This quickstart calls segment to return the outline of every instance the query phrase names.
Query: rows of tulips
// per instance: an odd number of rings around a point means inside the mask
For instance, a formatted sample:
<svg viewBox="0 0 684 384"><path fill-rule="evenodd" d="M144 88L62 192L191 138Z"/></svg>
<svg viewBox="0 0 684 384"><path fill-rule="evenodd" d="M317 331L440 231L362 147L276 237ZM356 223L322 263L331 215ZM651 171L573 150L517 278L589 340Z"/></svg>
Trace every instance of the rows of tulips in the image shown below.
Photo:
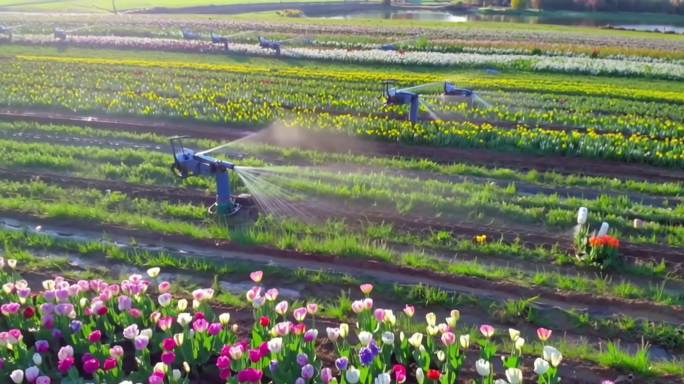
<svg viewBox="0 0 684 384"><path fill-rule="evenodd" d="M488 45L495 43L507 43L503 46L528 46L532 48L539 46L563 47L563 50L575 50L587 47L593 49L597 47L603 49L614 48L646 51L650 53L665 54L682 50L681 40L666 38L653 34L618 33L596 30L594 34L585 31L520 29L512 28L487 28L472 26L465 28L421 28L414 25L409 27L384 25L344 25L328 22L308 22L283 18L281 23L271 20L204 18L194 17L190 18L178 16L168 17L129 14L124 17L116 18L94 14L87 15L51 14L46 13L33 15L30 20L19 14L5 14L0 17L0 23L11 25L22 24L19 33L51 33L53 25L60 25L68 30L88 25L87 33L102 35L118 34L136 36L180 37L180 28L187 28L208 35L210 31L228 35L242 31L255 31L267 35L275 34L291 36L299 36L304 35L321 39L354 42L387 42L412 40L418 35L441 46L463 45L463 42L483 42Z"/></svg>
<svg viewBox="0 0 684 384"><path fill-rule="evenodd" d="M319 306L312 302L297 308L289 308L289 302L279 299L278 289L266 289L262 283L263 272L257 271L249 275L255 285L246 293L246 300L251 304L254 322L250 329L241 329L228 312L215 313L210 303L215 293L212 289L196 289L190 301L174 293L170 283L159 279L160 268L149 268L147 276L132 275L118 284L98 280L68 281L60 277L43 281L41 290L34 290L15 270L17 261L0 259L2 290L0 346L0 373L14 383L146 383L150 384L203 382L248 383L403 383L411 380L420 383L454 383L462 379L461 372L466 364L474 366L478 383L523 383L522 349L526 341L516 329L508 329L513 349L500 357L503 362L502 372L496 372L494 360L499 358L495 327L485 324L480 327L481 336L472 342L469 333L459 334L459 311L454 310L442 321L433 313L428 313L422 325L414 319L415 309L408 305L397 315L390 309L376 308L370 295L374 287L368 283L361 285L362 298L351 303L357 321L326 327L324 334L316 325ZM558 371L563 356L556 348L545 344L542 356L535 360L532 368L538 383L560 383ZM551 336L551 330L540 328L536 334L544 344ZM332 355L318 355L320 344L326 344L334 351ZM401 330L419 329L418 333L406 334Z"/></svg>
<svg viewBox="0 0 684 384"><path fill-rule="evenodd" d="M683 158L680 134L682 124L654 117L633 118L620 113L619 103L613 118L619 120L625 130L637 125L642 121L648 121L650 126L662 121L660 133L664 138L636 134L629 136L617 132L606 134L596 131L557 131L532 128L522 125L515 129L490 125L441 121L415 125L389 117L378 116L366 117L354 116L360 113L389 113L401 117L405 108L383 106L375 83L334 75L322 85L321 78L293 71L274 76L255 69L253 74L243 73L241 67L230 67L231 71L205 71L199 81L195 70L158 68L143 71L142 65L121 65L98 59L70 62L28 59L19 60L7 66L0 79L6 90L0 97L0 103L12 106L41 106L59 107L76 111L99 112L122 115L139 115L246 125L264 124L289 115L291 110L295 110L297 117L294 122L297 126L341 130L351 134L368 135L386 139L432 144L495 148L508 147L545 153L578 154L584 156L672 165L681 164ZM593 122L588 116L585 120L567 119L568 111L514 112L500 105L482 109L468 110L461 104L444 109L474 117L482 117L505 121L534 120L575 123L581 126ZM569 97L580 102L570 102L567 108L584 108L587 115L591 116L580 98ZM523 100L540 100L540 95ZM610 124L607 115L601 124ZM333 110L333 115L318 114ZM168 78L175 79L171 85Z"/></svg>
<svg viewBox="0 0 684 384"><path fill-rule="evenodd" d="M501 54L469 52L455 53L412 51L388 51L377 48L361 49L348 49L313 47L292 47L285 45L279 53L261 48L257 45L251 44L234 43L229 45L229 51L249 55L270 56L277 55L294 58L349 62L365 64L395 64L411 66L420 65L513 68L522 68L540 71L571 73L580 73L629 76L650 76L673 79L684 79L684 64L677 62L666 62L660 61L644 62L640 60L608 58L599 58L568 56L535 56L516 54ZM67 44L88 47L167 50L201 52L222 52L223 45L213 45L208 41L193 41L177 39L164 39L133 37L101 36L71 36L64 42L56 41L50 36L40 36L24 35L17 38L17 42L40 45L51 44Z"/></svg>

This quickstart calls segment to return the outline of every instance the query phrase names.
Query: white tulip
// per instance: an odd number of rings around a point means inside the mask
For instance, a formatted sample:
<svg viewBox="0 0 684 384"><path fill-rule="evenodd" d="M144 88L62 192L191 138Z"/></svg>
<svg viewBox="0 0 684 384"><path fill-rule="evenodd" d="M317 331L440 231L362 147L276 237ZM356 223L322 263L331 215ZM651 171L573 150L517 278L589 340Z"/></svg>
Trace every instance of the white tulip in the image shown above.
<svg viewBox="0 0 684 384"><path fill-rule="evenodd" d="M560 363L562 360L562 355L560 351L555 348L551 346L544 346L543 351L543 358L549 362L550 362L553 367L557 367Z"/></svg>
<svg viewBox="0 0 684 384"><path fill-rule="evenodd" d="M477 373L481 376L484 377L489 376L491 371L489 362L483 359L478 359L480 360L477 360L475 365Z"/></svg>
<svg viewBox="0 0 684 384"><path fill-rule="evenodd" d="M545 374L549 369L550 368L549 363L545 360L541 358L536 358L534 362L534 371L537 375L541 376Z"/></svg>
<svg viewBox="0 0 684 384"><path fill-rule="evenodd" d="M509 328L509 333L511 340L515 342L520 336L520 331L517 330L512 328Z"/></svg>
<svg viewBox="0 0 684 384"><path fill-rule="evenodd" d="M363 331L359 333L358 337L360 344L364 346L365 347L367 347L373 339L373 335L367 331Z"/></svg>
<svg viewBox="0 0 684 384"><path fill-rule="evenodd" d="M355 384L359 382L360 376L360 371L353 366L350 366L346 372L345 373L345 377L348 383L351 384Z"/></svg>
<svg viewBox="0 0 684 384"><path fill-rule="evenodd" d="M459 337L459 341L461 346L465 349L469 348L470 342L470 338L469 334L464 334Z"/></svg>
<svg viewBox="0 0 684 384"><path fill-rule="evenodd" d="M581 207L578 209L577 218L577 224L581 225L585 225L587 223L588 215L588 209L585 207Z"/></svg>
<svg viewBox="0 0 684 384"><path fill-rule="evenodd" d="M609 224L607 222L603 222L598 232L597 236L603 236L607 235L608 232L610 227L609 228Z"/></svg>
<svg viewBox="0 0 684 384"><path fill-rule="evenodd" d="M40 354L35 352L32 358L33 361L36 366L40 366L42 362L42 358Z"/></svg>
<svg viewBox="0 0 684 384"><path fill-rule="evenodd" d="M422 369L423 368L417 368L416 371L416 379L418 383L419 384L423 384L423 383L425 379L424 372Z"/></svg>
<svg viewBox="0 0 684 384"><path fill-rule="evenodd" d="M387 331L382 334L382 338L383 344L392 346L393 344L394 346L395 336L393 332L391 332Z"/></svg>
<svg viewBox="0 0 684 384"><path fill-rule="evenodd" d="M515 341L515 348L519 351L521 351L525 343L525 339L521 337L520 337L516 340Z"/></svg>
<svg viewBox="0 0 684 384"><path fill-rule="evenodd" d="M11 380L15 383L18 384L22 382L24 378L24 373L22 370L18 369L13 371L12 371L10 375Z"/></svg>
<svg viewBox="0 0 684 384"><path fill-rule="evenodd" d="M376 378L374 381L374 384L390 384L391 382L391 378L389 374L390 373L380 373Z"/></svg>
<svg viewBox="0 0 684 384"><path fill-rule="evenodd" d="M419 348L422 344L423 334L419 333L414 333L409 339L409 344L410 344L415 348Z"/></svg>
<svg viewBox="0 0 684 384"><path fill-rule="evenodd" d="M505 373L506 377L510 384L518 384L522 383L523 377L522 371L520 369L516 368L510 368L505 371Z"/></svg>

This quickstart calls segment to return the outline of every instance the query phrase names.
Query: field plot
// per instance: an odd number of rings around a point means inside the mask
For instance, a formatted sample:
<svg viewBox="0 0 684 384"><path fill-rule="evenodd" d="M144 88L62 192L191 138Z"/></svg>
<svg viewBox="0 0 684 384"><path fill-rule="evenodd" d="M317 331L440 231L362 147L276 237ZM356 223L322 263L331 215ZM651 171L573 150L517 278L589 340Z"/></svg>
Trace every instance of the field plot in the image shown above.
<svg viewBox="0 0 684 384"><path fill-rule="evenodd" d="M600 383L604 380L669 383L684 381L684 86L683 37L565 28L534 28L539 43L524 43L523 30L504 31L491 25L446 30L435 25L387 25L385 35L364 21L357 24L279 18L270 14L209 19L202 16L103 16L38 15L0 47L0 146L5 158L0 170L0 238L5 243L0 275L4 288L1 324L13 349L0 348L0 373L23 379L37 371L50 382L249 383L414 383L493 382ZM211 169L207 177L178 177L205 171L184 165L180 144ZM98 20L98 27L72 33L57 42L47 21L68 30ZM426 31L422 41L401 44L396 51L377 47L416 33ZM257 29L283 49L261 48L250 33ZM230 34L247 31L225 44L211 44L209 33ZM214 175L228 173L233 200L222 200L226 190ZM203 34L199 39L182 39L182 27ZM0 13L0 21L12 26L20 16Z"/></svg>

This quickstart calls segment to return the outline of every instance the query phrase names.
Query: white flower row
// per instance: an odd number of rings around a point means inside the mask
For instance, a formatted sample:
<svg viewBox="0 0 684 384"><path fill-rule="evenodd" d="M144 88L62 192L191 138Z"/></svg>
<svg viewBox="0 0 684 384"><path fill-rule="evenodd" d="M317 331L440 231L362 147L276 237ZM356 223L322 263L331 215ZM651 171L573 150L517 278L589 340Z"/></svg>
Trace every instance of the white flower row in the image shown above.
<svg viewBox="0 0 684 384"><path fill-rule="evenodd" d="M413 51L400 52L377 49L356 49L293 47L283 46L280 55L285 57L347 62L415 66L425 65L436 66L454 66L507 68L520 64L529 64L533 70L569 73L654 76L675 79L684 79L684 65L680 62L649 61L612 58L596 58L572 56L550 56L542 55L536 56L516 54L451 53ZM223 46L204 41L172 39L106 36L70 36L65 43L87 46L110 48L169 50L204 52L222 52ZM233 43L228 46L230 51L248 55L269 56L277 55L274 51L263 49L257 45L240 43ZM23 35L16 41L31 44L52 44L55 40L50 36Z"/></svg>

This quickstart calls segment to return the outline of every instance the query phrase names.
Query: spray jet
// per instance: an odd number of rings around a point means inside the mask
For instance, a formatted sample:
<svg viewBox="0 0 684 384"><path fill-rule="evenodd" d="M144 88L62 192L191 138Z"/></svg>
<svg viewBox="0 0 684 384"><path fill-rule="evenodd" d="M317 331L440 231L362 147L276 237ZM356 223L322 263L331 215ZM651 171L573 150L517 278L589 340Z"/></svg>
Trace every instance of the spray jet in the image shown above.
<svg viewBox="0 0 684 384"><path fill-rule="evenodd" d="M224 51L228 51L229 49L229 45L235 37L248 34L253 33L252 31L243 31L245 32L241 32L226 36L219 35L215 34L212 31L210 34L211 38L211 42L214 44L220 44L224 46Z"/></svg>
<svg viewBox="0 0 684 384"><path fill-rule="evenodd" d="M188 40L199 40L201 39L201 35L188 29L183 28L182 30L181 28L181 32L183 39Z"/></svg>
<svg viewBox="0 0 684 384"><path fill-rule="evenodd" d="M427 97L431 95L422 95L419 92L434 88L438 85L442 84L442 94L438 96L445 100L455 98L462 101L464 100L468 102L468 106L472 108L476 102L481 103L487 107L490 105L483 100L472 89L461 88L449 82L442 83L438 82L429 83L401 89L397 88L395 81L390 80L384 82L384 96L387 105L400 105L409 104L410 108L408 117L410 121L414 123L418 122L420 106L423 105L433 119L438 119L437 115L431 110L427 103L422 100L420 96Z"/></svg>
<svg viewBox="0 0 684 384"><path fill-rule="evenodd" d="M56 40L60 41L64 41L66 40L68 35L73 33L74 32L87 29L92 28L92 25L88 25L80 27L69 30L64 30L66 29L58 27L54 27L53 31L53 35Z"/></svg>

